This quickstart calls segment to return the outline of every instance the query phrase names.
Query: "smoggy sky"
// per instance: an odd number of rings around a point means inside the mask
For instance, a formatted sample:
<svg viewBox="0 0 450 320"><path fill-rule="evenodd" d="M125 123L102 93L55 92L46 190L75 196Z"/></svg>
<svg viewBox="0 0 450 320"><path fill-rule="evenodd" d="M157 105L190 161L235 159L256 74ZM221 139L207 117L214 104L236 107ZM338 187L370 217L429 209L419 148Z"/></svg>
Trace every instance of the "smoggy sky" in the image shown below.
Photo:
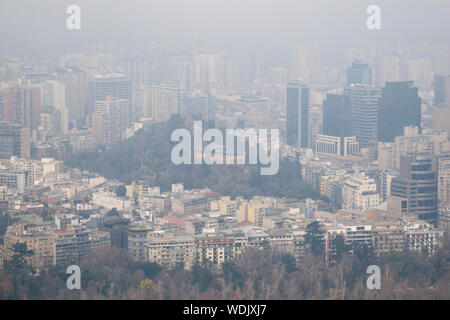
<svg viewBox="0 0 450 320"><path fill-rule="evenodd" d="M139 46L151 40L162 40L179 44L188 37L198 37L206 39L212 46L223 47L238 45L245 45L264 48L287 46L294 43L318 43L328 48L364 45L382 40L410 43L425 42L448 43L450 39L450 0L440 0L301 0L69 0L0 0L0 53L14 53L26 49L38 49L45 52L58 52L75 49L86 44L114 42L128 46ZM74 3L82 8L82 29L78 31L69 31L66 27L66 7ZM371 3L381 7L382 31L369 31L366 26L367 15L366 10Z"/></svg>

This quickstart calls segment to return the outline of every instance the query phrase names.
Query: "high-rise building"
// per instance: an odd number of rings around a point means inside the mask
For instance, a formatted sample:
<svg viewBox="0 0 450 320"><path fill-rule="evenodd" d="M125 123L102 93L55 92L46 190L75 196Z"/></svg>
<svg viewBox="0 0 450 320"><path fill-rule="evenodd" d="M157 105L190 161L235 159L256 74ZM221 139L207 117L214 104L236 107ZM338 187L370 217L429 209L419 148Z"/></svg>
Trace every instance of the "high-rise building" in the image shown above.
<svg viewBox="0 0 450 320"><path fill-rule="evenodd" d="M186 98L186 113L191 115L196 116L203 120L207 121L209 119L208 110L209 112L208 107L209 103L208 100L208 95L200 93L201 92L196 92L189 94Z"/></svg>
<svg viewBox="0 0 450 320"><path fill-rule="evenodd" d="M400 175L392 179L391 186L391 195L395 197L407 199L408 206L407 211L410 214L415 215L420 219L436 225L437 221L438 197L438 165L436 156L429 153L413 153L415 154L402 155L400 162Z"/></svg>
<svg viewBox="0 0 450 320"><path fill-rule="evenodd" d="M127 112L129 113L128 117L130 118L131 114L132 96L131 82L122 74L98 74L88 82L87 109L86 115L89 117L95 112L95 107L96 101L104 101L108 95L109 96L114 97L118 99L128 99L128 108Z"/></svg>
<svg viewBox="0 0 450 320"><path fill-rule="evenodd" d="M381 95L381 90L372 86L364 85L351 85L345 89L349 97L352 107L352 117L351 122L352 132L351 136L356 136L358 142L361 148L368 147L370 142L377 141L378 135L378 100Z"/></svg>
<svg viewBox="0 0 450 320"><path fill-rule="evenodd" d="M52 106L47 106L42 109L41 118L41 127L45 132L50 133L55 135L59 135L61 132L61 113L59 110Z"/></svg>
<svg viewBox="0 0 450 320"><path fill-rule="evenodd" d="M393 169L389 170L383 170L380 174L380 192L381 200L386 202L387 198L391 195L391 185L392 179L398 176L398 171Z"/></svg>
<svg viewBox="0 0 450 320"><path fill-rule="evenodd" d="M295 45L293 49L292 56L292 67L290 77L292 79L303 79L309 83L319 83L322 79L321 51L320 45L315 44L307 46L303 45Z"/></svg>
<svg viewBox="0 0 450 320"><path fill-rule="evenodd" d="M414 81L415 84L422 89L427 89L431 88L432 83L433 79L433 75L430 61L426 59L412 59L406 60L407 74L407 79Z"/></svg>
<svg viewBox="0 0 450 320"><path fill-rule="evenodd" d="M413 81L404 81L402 82L387 82L385 88L382 88L382 93L378 102L379 104L378 129L378 140L385 142L393 142L395 137L403 134L404 127L409 126L415 126L419 128L419 134L421 131L421 99L418 95L418 88L413 86Z"/></svg>
<svg viewBox="0 0 450 320"><path fill-rule="evenodd" d="M207 83L207 88L224 88L224 59L222 55L212 54L201 54L196 56L195 57L195 63L199 66L204 66L199 69L206 71ZM200 80L199 77L204 77L204 73L200 72L197 78ZM197 82L201 83L204 81L198 81Z"/></svg>
<svg viewBox="0 0 450 320"><path fill-rule="evenodd" d="M362 61L358 60L354 60L351 67L347 69L347 85L356 84L371 85L372 81L371 69L369 67L367 63L363 63Z"/></svg>
<svg viewBox="0 0 450 320"><path fill-rule="evenodd" d="M99 144L104 144L108 146L112 146L122 141L123 133L129 124L128 111L128 99L117 99L117 98L108 96L104 101L96 101L95 108L95 112L92 116L92 119L94 136Z"/></svg>
<svg viewBox="0 0 450 320"><path fill-rule="evenodd" d="M288 145L301 147L304 148L309 148L309 113L310 109L309 100L309 88L301 80L289 82L287 86L286 105L287 106L286 111L286 141Z"/></svg>
<svg viewBox="0 0 450 320"><path fill-rule="evenodd" d="M183 90L178 87L169 86L165 85L154 85L151 89L151 100L152 118L157 121L167 121L171 115L178 113L184 115L183 94Z"/></svg>
<svg viewBox="0 0 450 320"><path fill-rule="evenodd" d="M443 104L449 106L450 106L450 75L436 75L434 78L434 96L435 102L434 100L436 106Z"/></svg>
<svg viewBox="0 0 450 320"><path fill-rule="evenodd" d="M62 82L51 80L44 83L40 84L41 90L42 91L41 100L42 109L49 107L54 107L58 111L60 115L58 127L59 128L56 132L64 134L67 134L69 130L69 119L68 110L66 106L66 91L65 86ZM41 118L42 121L42 115Z"/></svg>
<svg viewBox="0 0 450 320"><path fill-rule="evenodd" d="M2 89L0 87L0 121L4 120L10 123L15 123L19 124L23 127L32 130L37 130L40 124L41 100L41 89L36 86L25 86L15 85L13 86L8 86Z"/></svg>
<svg viewBox="0 0 450 320"><path fill-rule="evenodd" d="M17 124L10 124L6 122L0 122L0 158L8 158L15 156L22 158L30 158L30 136L28 128L24 128Z"/></svg>
<svg viewBox="0 0 450 320"><path fill-rule="evenodd" d="M377 75L377 86L384 86L386 82L398 81L402 79L400 79L400 65L399 58L395 56L386 56L379 59L376 71Z"/></svg>
<svg viewBox="0 0 450 320"><path fill-rule="evenodd" d="M269 68L268 73L268 78L271 84L276 85L285 85L288 80L287 75L287 69L285 68L278 67L276 68Z"/></svg>
<svg viewBox="0 0 450 320"><path fill-rule="evenodd" d="M87 101L87 74L85 70L73 67L69 67L71 68L58 69L54 75L55 80L63 83L65 87L65 93L66 105L68 112L68 121L74 124L79 123L83 123L85 120L85 105Z"/></svg>
<svg viewBox="0 0 450 320"><path fill-rule="evenodd" d="M347 137L351 136L351 104L349 96L344 94L327 94L327 96L323 103L323 134L326 135L338 137Z"/></svg>
<svg viewBox="0 0 450 320"><path fill-rule="evenodd" d="M438 173L439 171L438 182L438 197L441 207L450 207L450 154L439 157L439 166Z"/></svg>

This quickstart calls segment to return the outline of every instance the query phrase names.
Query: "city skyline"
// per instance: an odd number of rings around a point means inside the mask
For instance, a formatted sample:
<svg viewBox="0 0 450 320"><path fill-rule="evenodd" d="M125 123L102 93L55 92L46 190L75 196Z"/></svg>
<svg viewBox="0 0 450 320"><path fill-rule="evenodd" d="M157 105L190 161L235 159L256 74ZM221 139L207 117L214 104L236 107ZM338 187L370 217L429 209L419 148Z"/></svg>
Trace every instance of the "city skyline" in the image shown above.
<svg viewBox="0 0 450 320"><path fill-rule="evenodd" d="M272 300L449 299L450 253L450 42L445 30L450 30L450 3L445 1L332 1L258 0L76 1L0 1L0 300L54 299L81 300L181 300L186 315L233 315L245 306L245 314L256 317L261 305L248 304L222 310L188 306L194 300L262 300L271 308Z"/></svg>

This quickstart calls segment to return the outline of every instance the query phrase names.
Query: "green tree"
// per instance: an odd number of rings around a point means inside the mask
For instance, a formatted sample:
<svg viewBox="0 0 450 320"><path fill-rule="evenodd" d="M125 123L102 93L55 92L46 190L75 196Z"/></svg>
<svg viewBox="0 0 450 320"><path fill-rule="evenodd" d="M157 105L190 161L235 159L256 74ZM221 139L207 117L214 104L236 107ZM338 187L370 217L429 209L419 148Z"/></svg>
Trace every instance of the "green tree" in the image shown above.
<svg viewBox="0 0 450 320"><path fill-rule="evenodd" d="M15 273L19 273L29 269L29 265L27 263L26 258L31 257L35 254L33 250L28 250L26 243L22 243L18 242L13 245L12 249L14 254L13 255L10 261L8 261L7 266L9 272Z"/></svg>
<svg viewBox="0 0 450 320"><path fill-rule="evenodd" d="M296 261L294 256L291 254L283 254L281 258L282 262L285 266L286 272L291 273L297 271L298 269L296 265Z"/></svg>
<svg viewBox="0 0 450 320"><path fill-rule="evenodd" d="M195 263L192 267L190 272L191 272L192 285L193 284L198 284L201 291L204 292L212 282L214 278L211 272L207 267L203 267L197 263Z"/></svg>
<svg viewBox="0 0 450 320"><path fill-rule="evenodd" d="M115 192L118 197L124 197L126 194L126 189L125 185L121 185L116 188Z"/></svg>
<svg viewBox="0 0 450 320"><path fill-rule="evenodd" d="M305 242L307 249L312 254L316 256L324 256L324 254L323 235L324 231L320 229L320 224L318 221L314 221L307 225L305 238Z"/></svg>
<svg viewBox="0 0 450 320"><path fill-rule="evenodd" d="M116 208L113 208L106 213L106 217L119 216L120 216Z"/></svg>
<svg viewBox="0 0 450 320"><path fill-rule="evenodd" d="M351 246L346 244L345 241L344 237L341 235L337 235L334 240L333 239L335 245L336 251L336 261L339 262L341 261L344 254L350 253L351 249Z"/></svg>

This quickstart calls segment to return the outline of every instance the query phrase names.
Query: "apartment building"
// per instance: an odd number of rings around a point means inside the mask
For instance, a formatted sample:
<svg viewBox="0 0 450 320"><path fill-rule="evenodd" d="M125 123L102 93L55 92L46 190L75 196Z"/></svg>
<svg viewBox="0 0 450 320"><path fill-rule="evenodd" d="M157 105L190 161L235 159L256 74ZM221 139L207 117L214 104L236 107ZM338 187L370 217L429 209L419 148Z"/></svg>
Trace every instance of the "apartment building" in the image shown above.
<svg viewBox="0 0 450 320"><path fill-rule="evenodd" d="M438 229L441 230L442 230L447 233L447 236L449 234L450 230L450 208L440 208L438 212Z"/></svg>
<svg viewBox="0 0 450 320"><path fill-rule="evenodd" d="M187 215L197 213L208 212L210 209L210 199L203 195L184 195L181 197L175 197L172 201L172 211L179 214Z"/></svg>
<svg viewBox="0 0 450 320"><path fill-rule="evenodd" d="M378 207L379 203L379 195L377 191L376 181L363 174L356 174L351 176L346 179L343 188L343 209L352 210L361 210Z"/></svg>
<svg viewBox="0 0 450 320"><path fill-rule="evenodd" d="M23 194L27 185L28 185L28 173L25 171L16 171L4 170L0 170L0 186L4 186L10 189L17 190L15 191L19 194Z"/></svg>
<svg viewBox="0 0 450 320"><path fill-rule="evenodd" d="M82 227L76 227L70 230L64 230L54 231L55 236L55 264L58 265L66 266L77 263L86 255L90 253L101 252L107 251L111 246L110 234L107 232L96 230L92 230Z"/></svg>
<svg viewBox="0 0 450 320"><path fill-rule="evenodd" d="M170 237L157 238L159 237L151 238L148 242L148 257L150 262L154 262L166 267L173 267L179 264L184 264L184 268L190 268L194 262L195 254L195 239L192 237L184 236L182 237Z"/></svg>
<svg viewBox="0 0 450 320"><path fill-rule="evenodd" d="M196 259L200 265L206 265L209 263L213 264L219 267L226 261L231 260L235 255L235 250L234 246L235 238L216 234L214 235L204 235L196 237Z"/></svg>
<svg viewBox="0 0 450 320"><path fill-rule="evenodd" d="M55 264L55 255L54 251L55 245L55 235L50 232L43 232L38 229L33 224L17 224L8 227L4 237L4 260L11 260L14 254L15 254L13 248L16 243L26 243L28 250L33 250L34 254L26 259L28 263L39 272L39 271L47 268Z"/></svg>
<svg viewBox="0 0 450 320"><path fill-rule="evenodd" d="M368 247L372 247L372 225L366 224L354 223L356 224L341 224L327 227L325 233L323 237L325 249L325 258L328 264L331 264L336 258L338 249L336 239L338 236L342 236L345 245L348 245L350 249L350 253L353 253L353 249L355 245L363 245Z"/></svg>
<svg viewBox="0 0 450 320"><path fill-rule="evenodd" d="M0 244L0 272L2 271L4 267L3 266L4 261L3 252L3 248Z"/></svg>
<svg viewBox="0 0 450 320"><path fill-rule="evenodd" d="M376 255L379 256L392 252L397 252L403 250L405 246L405 235L403 227L401 225L390 222L378 222L373 225L372 234L372 246Z"/></svg>
<svg viewBox="0 0 450 320"><path fill-rule="evenodd" d="M144 226L133 226L128 228L128 252L131 259L136 261L143 262L148 261L148 253L147 244L152 230Z"/></svg>
<svg viewBox="0 0 450 320"><path fill-rule="evenodd" d="M429 256L433 255L442 245L444 232L440 230L436 229L431 225L425 222L419 222L415 223L411 223L405 226L406 238L407 245L410 250L416 252L427 254Z"/></svg>

